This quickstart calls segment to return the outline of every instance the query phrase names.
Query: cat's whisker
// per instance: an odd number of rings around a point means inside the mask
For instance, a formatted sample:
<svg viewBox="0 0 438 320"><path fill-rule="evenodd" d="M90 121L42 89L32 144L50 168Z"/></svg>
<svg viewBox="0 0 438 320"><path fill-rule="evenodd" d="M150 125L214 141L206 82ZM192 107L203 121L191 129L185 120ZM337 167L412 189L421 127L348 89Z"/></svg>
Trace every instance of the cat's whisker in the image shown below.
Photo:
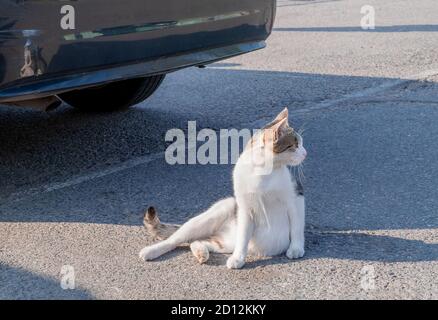
<svg viewBox="0 0 438 320"><path fill-rule="evenodd" d="M303 164L299 164L301 165L298 168L299 175L300 179L300 183L301 181L302 183L305 181L305 177L303 168Z"/></svg>
<svg viewBox="0 0 438 320"><path fill-rule="evenodd" d="M309 123L307 122L303 124L302 124L300 128L297 131L300 136L304 136L305 131L307 130L306 125Z"/></svg>

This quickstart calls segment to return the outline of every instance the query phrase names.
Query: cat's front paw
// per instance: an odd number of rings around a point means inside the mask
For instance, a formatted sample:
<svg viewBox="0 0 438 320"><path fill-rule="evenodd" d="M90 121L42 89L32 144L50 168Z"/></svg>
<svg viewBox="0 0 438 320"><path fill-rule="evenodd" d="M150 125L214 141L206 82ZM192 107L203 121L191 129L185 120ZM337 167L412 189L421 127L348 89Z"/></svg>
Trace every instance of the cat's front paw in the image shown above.
<svg viewBox="0 0 438 320"><path fill-rule="evenodd" d="M232 256L228 258L227 263L227 268L232 269L239 269L243 267L245 263L244 259L240 258L237 258L233 256Z"/></svg>
<svg viewBox="0 0 438 320"><path fill-rule="evenodd" d="M296 259L301 258L303 257L305 253L304 246L302 245L291 245L288 250L287 249L286 256L290 259Z"/></svg>
<svg viewBox="0 0 438 320"><path fill-rule="evenodd" d="M142 249L139 254L140 259L141 259L145 261L149 261L154 259L158 257L157 256L155 251L153 247L149 246Z"/></svg>

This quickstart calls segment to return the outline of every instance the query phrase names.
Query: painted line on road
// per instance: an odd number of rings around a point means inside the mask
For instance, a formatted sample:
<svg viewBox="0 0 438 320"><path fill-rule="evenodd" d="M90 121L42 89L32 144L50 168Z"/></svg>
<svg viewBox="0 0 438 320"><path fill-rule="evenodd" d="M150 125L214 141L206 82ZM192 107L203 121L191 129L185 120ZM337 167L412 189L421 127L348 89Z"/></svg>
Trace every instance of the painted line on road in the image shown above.
<svg viewBox="0 0 438 320"><path fill-rule="evenodd" d="M307 3L291 3L291 1L278 1L277 6L277 8L282 7L291 7L296 6L311 5L327 3L330 3L342 1L343 0L318 0L320 1L315 1Z"/></svg>
<svg viewBox="0 0 438 320"><path fill-rule="evenodd" d="M12 194L5 199L0 200L4 205L7 202L18 202L30 197L74 186L96 179L105 177L109 175L113 174L136 167L140 165L146 164L158 159L164 155L164 152L154 154L132 159L108 168L84 175L78 175L61 183L53 183L32 188Z"/></svg>
<svg viewBox="0 0 438 320"><path fill-rule="evenodd" d="M438 75L438 69L433 69L421 73L400 79L392 79L385 82L377 86L368 88L363 90L359 90L355 92L344 95L339 98L323 101L319 103L312 107L304 108L291 112L291 114L298 115L304 114L328 108L348 102L359 99L361 99L379 94L397 87L410 82L423 80L432 76Z"/></svg>
<svg viewBox="0 0 438 320"><path fill-rule="evenodd" d="M158 153L132 159L105 169L82 175L78 175L61 183L53 183L28 189L20 192L14 193L1 200L2 205L12 202L19 202L31 197L78 185L87 182L114 174L142 165L146 164L164 157L165 152ZM401 79L395 79L389 80L375 87L371 87L348 94L339 98L323 101L312 107L290 111L290 115L294 116L313 112L329 108L351 101L375 95L394 88L409 82L423 80L432 76L438 75L438 69L434 69ZM256 120L241 127L252 128L259 127L263 124L265 119Z"/></svg>

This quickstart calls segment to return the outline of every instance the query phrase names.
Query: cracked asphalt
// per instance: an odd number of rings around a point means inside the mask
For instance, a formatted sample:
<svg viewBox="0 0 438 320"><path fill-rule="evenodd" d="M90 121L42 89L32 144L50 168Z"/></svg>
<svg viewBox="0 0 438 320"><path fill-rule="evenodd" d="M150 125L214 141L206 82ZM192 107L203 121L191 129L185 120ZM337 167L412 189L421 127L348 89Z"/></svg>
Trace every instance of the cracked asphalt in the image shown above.
<svg viewBox="0 0 438 320"><path fill-rule="evenodd" d="M396 0L366 2L375 7L377 25L375 31L363 31L360 27L362 1L295 1L279 0L275 27L266 49L211 65L206 69L192 68L170 74L153 97L128 111L108 114L83 114L65 105L48 113L5 107L0 107L0 299L365 299L438 299L438 89L438 4L433 0L408 1ZM293 126L305 129L304 139L309 155L305 165L307 208L306 257L292 262L285 257L250 259L243 270L231 271L225 268L226 255L214 255L206 265L198 265L188 249L180 249L154 262L140 262L137 251L151 242L141 224L142 213L148 205L155 205L166 222L181 223L207 208L212 202L231 194L231 165L168 165L164 160L164 133L171 128L187 128L187 121L197 121L198 128L259 128L285 106L289 106ZM60 285L62 266L74 267L76 289L64 291Z"/></svg>

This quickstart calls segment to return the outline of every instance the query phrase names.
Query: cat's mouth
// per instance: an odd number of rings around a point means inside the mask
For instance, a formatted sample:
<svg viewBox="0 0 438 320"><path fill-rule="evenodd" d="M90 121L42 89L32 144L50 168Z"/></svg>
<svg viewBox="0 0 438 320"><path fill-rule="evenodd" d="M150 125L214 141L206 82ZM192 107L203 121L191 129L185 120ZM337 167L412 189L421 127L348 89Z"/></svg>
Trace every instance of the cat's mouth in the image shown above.
<svg viewBox="0 0 438 320"><path fill-rule="evenodd" d="M307 154L305 154L303 155L298 158L295 157L292 159L291 166L298 166L302 164L305 160L307 156Z"/></svg>

